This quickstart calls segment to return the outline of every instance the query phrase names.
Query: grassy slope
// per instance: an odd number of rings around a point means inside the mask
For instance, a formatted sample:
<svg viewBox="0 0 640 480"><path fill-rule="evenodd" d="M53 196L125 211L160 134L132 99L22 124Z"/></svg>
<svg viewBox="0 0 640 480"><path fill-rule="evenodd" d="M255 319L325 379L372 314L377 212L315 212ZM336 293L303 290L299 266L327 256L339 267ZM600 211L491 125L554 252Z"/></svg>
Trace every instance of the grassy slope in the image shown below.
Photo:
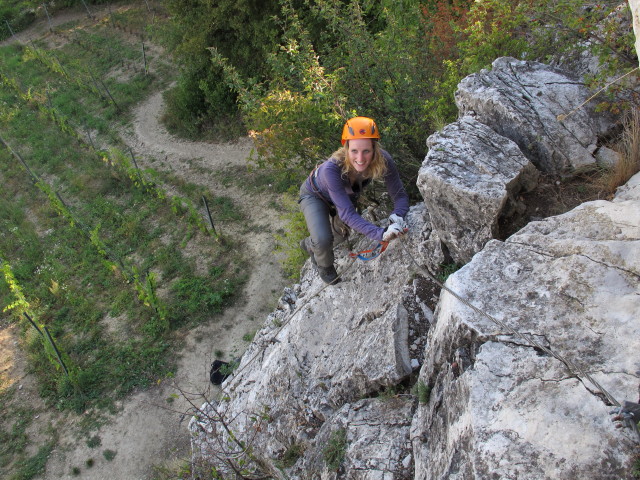
<svg viewBox="0 0 640 480"><path fill-rule="evenodd" d="M0 47L0 135L8 147L0 147L0 256L4 272L0 279L0 308L5 311L2 322L19 322L21 334L20 348L27 352L47 405L80 413L95 408L96 415L135 388L143 388L172 372L174 353L179 347L179 330L210 319L231 301L241 282L243 259L229 249L226 239L213 236L196 207L202 195L208 196L214 217L229 223L242 221L229 201L194 185L171 185L172 195L166 191L167 179L156 171L137 171L128 149L117 133L135 104L168 81L167 68L158 63L153 74L146 74L137 38L121 33L130 17L132 30L148 12L133 9L117 18L118 24L64 25L46 43ZM16 400L16 388L0 378L0 401L3 405L0 421L0 471L4 477L29 478L41 471L57 438L54 432L43 435L43 445L32 445L28 432L33 419ZM27 322L26 312L42 330L46 325L70 375L65 374L49 342ZM207 257L208 271L199 274L195 264L199 256Z"/></svg>

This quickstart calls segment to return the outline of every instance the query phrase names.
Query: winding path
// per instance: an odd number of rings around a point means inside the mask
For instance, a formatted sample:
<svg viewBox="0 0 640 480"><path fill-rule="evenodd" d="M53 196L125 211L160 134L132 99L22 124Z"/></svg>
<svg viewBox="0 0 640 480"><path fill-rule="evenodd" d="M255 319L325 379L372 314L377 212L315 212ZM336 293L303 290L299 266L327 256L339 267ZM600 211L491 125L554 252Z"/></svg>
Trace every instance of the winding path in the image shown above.
<svg viewBox="0 0 640 480"><path fill-rule="evenodd" d="M173 461L182 462L191 455L187 426L191 399L198 408L204 401L203 394L210 398L217 393L208 380L208 371L216 349L225 352L226 359L239 356L248 345L241 338L257 330L266 316L273 308L287 282L273 253L274 245L273 233L284 226L279 214L271 205L272 197L268 195L256 197L234 186L225 186L216 179L216 171L227 167L244 165L251 150L251 142L247 137L235 143L214 144L181 140L170 135L159 122L163 106L162 91L153 94L135 110L132 130L122 136L136 154L139 164L168 172L188 182L203 185L220 195L228 196L242 209L248 220L246 225L234 228L230 235L242 235L246 256L253 261L246 285L235 306L226 310L221 320L197 327L186 334L183 351L179 354L175 379L161 383L157 387L131 395L119 403L120 412L98 431L90 433L101 438L100 448L88 448L85 438L77 438L76 424L80 419L70 415L56 426L61 441L49 458L44 479L48 480L75 479L71 468L80 466L83 480L124 479L144 479L153 477L153 466ZM47 25L44 21L19 34L18 40L23 42L47 34ZM62 13L53 19L55 25L87 17L85 11ZM107 449L117 452L113 461L107 461L101 453ZM85 468L91 458L93 467ZM0 44L11 43L12 38ZM191 394L184 397L180 391ZM107 12L106 6L99 11Z"/></svg>
<svg viewBox="0 0 640 480"><path fill-rule="evenodd" d="M222 320L198 327L189 332L179 359L175 379L150 390L137 393L120 404L122 409L112 421L97 432L102 441L101 450L110 449L119 452L112 462L97 462L91 469L83 470L83 479L90 480L137 478L150 478L152 466L170 459L188 459L190 448L187 426L188 416L183 416L192 406L182 392L189 392L194 406L199 407L204 401L203 394L210 398L218 391L208 382L208 370L216 350L223 350L228 358L241 355L248 345L241 337L257 330L268 313L272 311L287 282L273 253L274 246L273 231L283 226L278 214L269 204L269 199L252 197L235 187L225 187L215 179L215 170L232 165L244 165L251 148L249 140L244 139L237 143L215 145L202 142L189 142L172 137L158 122L163 106L161 91L152 95L136 109L133 134L125 139L139 158L138 162L144 167L151 153L157 160L153 164L154 169L170 171L186 181L206 186L219 194L231 197L243 210L249 219L248 223L258 227L244 237L248 255L253 261L249 279L236 306L226 309ZM81 442L72 447L73 439L68 438L69 451L57 450L48 463L46 480L73 478L68 465L82 465L97 454Z"/></svg>

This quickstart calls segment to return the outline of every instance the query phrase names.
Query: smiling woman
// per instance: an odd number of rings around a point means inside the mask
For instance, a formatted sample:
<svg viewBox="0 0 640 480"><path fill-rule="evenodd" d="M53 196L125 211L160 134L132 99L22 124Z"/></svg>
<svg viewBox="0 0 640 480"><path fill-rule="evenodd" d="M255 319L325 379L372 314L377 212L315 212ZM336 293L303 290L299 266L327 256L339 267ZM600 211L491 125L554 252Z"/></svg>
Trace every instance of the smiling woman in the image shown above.
<svg viewBox="0 0 640 480"><path fill-rule="evenodd" d="M382 149L379 144L380 134L374 119L364 117L354 117L345 123L342 135L342 147L332 154L330 158L314 169L301 187L299 203L306 221L310 236L302 240L300 248L309 255L323 281L328 284L339 283L339 278L334 266L333 247L345 240L352 229L374 240L387 242L404 233L406 225L403 219L409 208L409 201L399 176L396 166L389 153ZM358 198L364 188L373 180L383 180L394 203L394 209L390 216L390 226L383 228L369 223L358 213L355 206Z"/></svg>

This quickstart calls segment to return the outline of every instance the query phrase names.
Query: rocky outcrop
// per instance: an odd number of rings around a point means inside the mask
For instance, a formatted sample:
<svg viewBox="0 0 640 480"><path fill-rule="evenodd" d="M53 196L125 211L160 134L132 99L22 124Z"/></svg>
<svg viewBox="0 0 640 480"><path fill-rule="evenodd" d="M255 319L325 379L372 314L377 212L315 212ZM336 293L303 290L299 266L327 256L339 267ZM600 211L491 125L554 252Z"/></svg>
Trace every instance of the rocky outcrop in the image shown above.
<svg viewBox="0 0 640 480"><path fill-rule="evenodd" d="M573 158L557 156L568 138L540 139L516 128L521 142L539 142L524 155L517 139L507 140L479 121L484 110L473 118L466 116L429 139L430 149L418 182L426 200L408 213L409 233L389 246L377 260L355 263L346 253L372 246L364 239L337 251L341 284L325 287L308 261L300 283L288 289L243 357L233 377L225 380L220 398L205 405L190 423L195 462L202 459L224 474L251 470L277 478L308 479L354 478L359 479L505 478L534 479L623 478L629 466L635 440L629 431L616 429L608 413L615 402L638 399L640 326L640 173L610 201L589 202L563 215L533 222L504 241L494 240L496 219L518 210L517 194L535 183L536 174L531 164L550 165L556 170L572 165ZM554 106L539 107L532 119L524 116L534 103L498 89L495 97L485 85L498 114L486 113L486 118L519 124L510 112L521 112L521 129L555 113ZM493 69L511 71L534 97L553 98L551 93L536 94L535 78L552 79L533 63L529 75L521 62L502 58ZM434 276L449 254L470 262L448 279L441 296ZM599 120L584 118L585 138L597 136ZM586 139L571 155L593 153ZM553 87L564 93L566 85L559 75ZM550 155L541 162L530 158L546 150ZM489 77L487 71L467 85Z"/></svg>
<svg viewBox="0 0 640 480"><path fill-rule="evenodd" d="M537 186L538 171L522 153L516 144L471 117L466 116L427 138L428 153L419 172L417 184L427 206L433 227L447 248L452 259L460 265L467 263L489 240L499 236L498 225L510 218L516 218L524 212L524 205L517 199L520 194L531 190Z"/></svg>
<svg viewBox="0 0 640 480"><path fill-rule="evenodd" d="M389 409L386 402L372 401L364 408L361 399L383 395L407 379L422 363L427 331L433 318L434 292L407 264L404 249L409 249L419 263L433 269L443 260L439 247L440 242L431 230L425 205L413 206L406 219L413 233L405 242L391 245L384 254L385 261L353 262L344 246L338 253L338 270L342 275L342 282L326 289L314 269L308 267L300 284L290 289L280 302L280 308L271 314L243 357L234 378L222 384L229 398L216 404L215 409L226 414L233 432L251 432L252 444L259 445L262 469L278 476L278 464L293 447L306 452L296 470L302 478L310 478L305 472L307 468L320 472L319 459L324 458L325 437L339 425L345 425L348 444L370 445L353 452L342 468L357 470L364 464L380 471L381 478L406 478L405 460L410 454L409 428L413 399L392 403L397 407L402 403L406 415L402 421L389 421L390 417L366 424L361 419ZM205 414L202 419L192 421L192 431L206 434L195 436L196 449L211 457L211 423ZM362 239L353 249L360 250L371 247L370 242ZM325 468L323 479L335 474ZM383 444L385 450L383 463L379 454ZM378 432L384 432L384 439L378 439Z"/></svg>
<svg viewBox="0 0 640 480"><path fill-rule="evenodd" d="M636 312L640 312L640 217L639 174L619 198L612 202L600 201L587 203L566 214L530 224L505 242L492 241L467 265L448 279L447 286L502 323L497 324L473 311L445 291L438 306L436 327L431 330L420 378L431 390L430 402L419 406L412 430L417 478L484 478L560 478L564 479L603 478L624 478L634 439L615 428L608 415L612 406L605 393L620 401L637 398L640 381L640 362L637 355L640 330ZM551 350L557 358L536 347L536 343ZM568 369L562 359L577 367ZM510 329L525 335L514 335Z"/></svg>
<svg viewBox="0 0 640 480"><path fill-rule="evenodd" d="M314 443L322 448L309 449L305 454L287 474L287 478L327 478L338 477L354 479L369 479L380 478L408 479L413 478L413 461L412 448L409 434L416 401L410 396L390 396L386 398L374 398L364 399L352 404L346 404L331 417L319 430ZM336 463L345 458L338 468L332 469L331 466L334 453ZM340 437L345 444L340 445Z"/></svg>
<svg viewBox="0 0 640 480"><path fill-rule="evenodd" d="M456 103L462 115L471 115L501 135L514 141L530 161L544 172L561 173L597 162L595 156L599 146L597 140L612 128L611 120L602 115L593 115L588 106L579 109L591 94L583 83L565 72L541 63L522 61L507 57L494 60L491 70L483 70L462 80L455 95Z"/></svg>

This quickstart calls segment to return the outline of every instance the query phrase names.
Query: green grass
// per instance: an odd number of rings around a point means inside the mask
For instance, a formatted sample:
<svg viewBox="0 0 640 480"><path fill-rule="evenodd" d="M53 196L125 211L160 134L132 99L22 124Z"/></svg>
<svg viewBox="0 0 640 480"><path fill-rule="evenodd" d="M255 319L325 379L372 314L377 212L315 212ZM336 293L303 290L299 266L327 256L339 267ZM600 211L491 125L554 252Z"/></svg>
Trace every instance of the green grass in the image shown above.
<svg viewBox="0 0 640 480"><path fill-rule="evenodd" d="M32 7L33 3L22 0L4 0L0 6L0 41L10 37L12 32L15 34L28 27L36 19L36 15Z"/></svg>
<svg viewBox="0 0 640 480"><path fill-rule="evenodd" d="M97 435L95 435L88 439L86 443L89 448L95 448L101 446L102 442L100 437Z"/></svg>
<svg viewBox="0 0 640 480"><path fill-rule="evenodd" d="M94 448L100 446L99 438L89 433L105 421L105 414L115 411L115 402L135 389L148 387L175 371L175 354L181 347L182 330L216 318L233 299L245 280L246 265L236 242L224 235L231 222L243 227L247 219L233 201L203 187L177 181L169 175L148 169L136 171L118 131L131 117L131 108L171 79L145 75L136 63L141 61L141 44L119 39L119 34L101 23L87 29L79 27L71 35L76 40L52 51L36 41L34 47L0 46L0 135L42 182L37 186L20 160L0 143L0 265L12 274L12 285L0 274L0 309L9 308L6 319L20 325L20 347L28 355L30 372L36 377L40 394L49 407L85 414L78 426ZM34 420L30 412L12 400L11 388L0 393L3 409L0 419L0 477L23 479L41 474L56 440L47 441L33 457L25 454L33 441L28 432ZM50 344L25 320L24 311L42 328L46 325L70 374L64 372ZM206 196L220 235L214 237L202 212L202 195ZM104 450L106 460L113 460L117 452ZM178 192L179 198L168 195L165 185ZM99 81L98 86L91 80L90 71ZM89 143L88 129L97 151ZM21 296L25 299L18 305L12 305ZM107 88L116 103L106 97ZM65 201L62 207L56 193Z"/></svg>
<svg viewBox="0 0 640 480"><path fill-rule="evenodd" d="M106 450L104 450L103 453L104 458L108 461L112 461L115 457L117 453L118 452L108 449Z"/></svg>
<svg viewBox="0 0 640 480"><path fill-rule="evenodd" d="M286 211L283 215L287 225L285 230L275 235L276 243L276 252L283 253L280 262L284 271L291 279L295 280L299 279L301 269L308 256L304 254L300 248L300 241L308 236L308 232L304 216L298 206L296 196L288 195L283 198Z"/></svg>
<svg viewBox="0 0 640 480"><path fill-rule="evenodd" d="M302 445L294 443L287 448L282 457L277 463L280 469L284 469L292 467L297 461L304 453L304 448Z"/></svg>
<svg viewBox="0 0 640 480"><path fill-rule="evenodd" d="M29 480L44 473L47 461L49 456L52 451L54 446L53 442L49 442L39 448L37 453L30 457L24 459L17 462L17 468L15 473L9 477L9 480Z"/></svg>
<svg viewBox="0 0 640 480"><path fill-rule="evenodd" d="M347 439L347 434L346 429L342 428L332 432L326 446L323 451L323 457L329 470L335 471L338 470L344 460L348 444Z"/></svg>
<svg viewBox="0 0 640 480"><path fill-rule="evenodd" d="M28 443L28 439L26 430L31 423L34 415L27 407L18 407L11 412L11 418L9 418L8 411L3 407L0 417L3 425L9 425L0 429L0 468L7 466L16 455L20 454ZM15 389L3 392L0 396L0 401L3 405L7 405L15 393Z"/></svg>
<svg viewBox="0 0 640 480"><path fill-rule="evenodd" d="M430 387L422 380L418 380L418 382L414 385L412 393L417 396L418 400L420 404L426 404L429 402L431 391Z"/></svg>
<svg viewBox="0 0 640 480"><path fill-rule="evenodd" d="M437 276L438 280L443 283L447 280L450 275L454 273L462 267L455 263L441 263L440 266L440 270Z"/></svg>

